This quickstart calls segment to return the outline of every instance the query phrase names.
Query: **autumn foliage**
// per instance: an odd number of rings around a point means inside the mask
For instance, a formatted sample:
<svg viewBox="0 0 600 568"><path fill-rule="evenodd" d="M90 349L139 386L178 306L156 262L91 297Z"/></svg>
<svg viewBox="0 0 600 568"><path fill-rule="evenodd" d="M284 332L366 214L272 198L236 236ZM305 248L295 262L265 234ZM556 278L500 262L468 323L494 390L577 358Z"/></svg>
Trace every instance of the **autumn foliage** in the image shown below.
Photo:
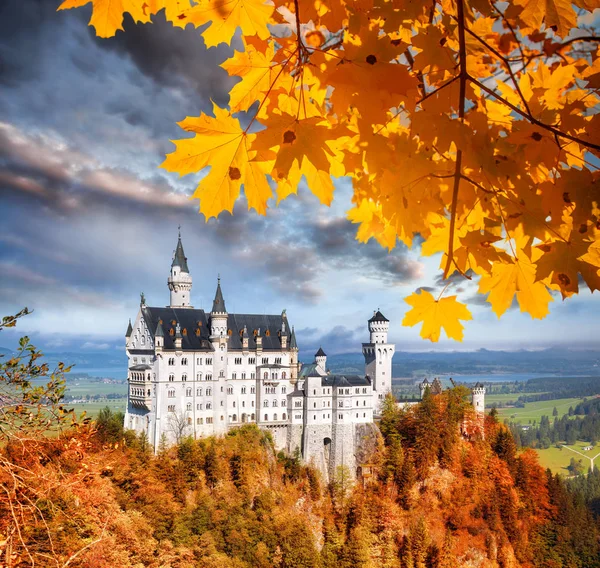
<svg viewBox="0 0 600 568"><path fill-rule="evenodd" d="M600 566L599 531L589 511L566 490L561 480L542 470L532 449L518 453L509 430L488 417L483 438L479 435L467 439L461 432L466 421L477 420L459 388L435 397L426 396L423 402L408 411L399 411L389 399L381 420L382 443L369 462L371 477L360 480L342 496L335 481L327 487L317 472L294 457L275 452L269 435L250 424L219 438L185 439L176 447L151 455L147 440L120 428L122 415L103 412L93 428L84 427L56 438L14 439L0 450L0 562L7 566L152 567L285 568L290 567L323 568L586 567Z"/></svg>
<svg viewBox="0 0 600 568"><path fill-rule="evenodd" d="M233 209L243 185L248 207L264 215L271 197L278 202L295 193L302 178L323 204L333 200L334 177L349 176L354 184L353 206L347 217L358 225L357 240L364 242L372 238L391 250L399 240L411 247L416 235L423 237L422 255L442 254L441 267L445 279L454 273L478 280L479 289L499 317L517 300L521 310L538 319L546 316L555 290L565 298L577 293L581 281L592 291L600 288L600 193L597 168L600 147L598 103L600 80L599 37L593 32L591 11L600 7L598 0L518 0L509 3L486 0L446 0L429 2L368 0L63 0L59 10L93 4L91 23L99 37L111 37L122 28L124 13L145 24L160 10L175 27L206 26L202 34L206 45L230 44L240 29L243 48L220 65L238 80L230 92L229 108L213 107L213 115L188 116L178 124L190 137L175 141L176 148L163 163L164 169L184 175L210 168L194 192L207 219ZM423 322L421 336L436 342L443 326L449 338L462 339L462 321L472 316L453 296L440 299L421 291L406 300L413 306L404 322L407 326Z"/></svg>

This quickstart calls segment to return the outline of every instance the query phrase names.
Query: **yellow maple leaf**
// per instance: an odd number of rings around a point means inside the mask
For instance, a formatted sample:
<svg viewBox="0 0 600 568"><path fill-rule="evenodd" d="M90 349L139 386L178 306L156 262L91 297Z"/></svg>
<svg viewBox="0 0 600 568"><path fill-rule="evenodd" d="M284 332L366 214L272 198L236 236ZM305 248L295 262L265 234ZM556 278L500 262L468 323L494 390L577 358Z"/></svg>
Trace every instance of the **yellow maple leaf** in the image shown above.
<svg viewBox="0 0 600 568"><path fill-rule="evenodd" d="M232 57L220 64L230 75L241 77L241 81L235 84L230 93L230 108L233 113L246 110L257 100L274 87L276 77L279 81L278 87L288 88L293 82L293 78L288 74L280 73L282 67L272 61L274 53L274 48L271 44L263 54L251 45L246 45L245 51L235 51Z"/></svg>
<svg viewBox="0 0 600 568"><path fill-rule="evenodd" d="M256 135L244 133L238 119L233 118L229 112L213 104L215 118L203 114L198 117L189 117L177 124L186 131L195 133L195 137L173 141L177 149L167 156L161 167L181 175L198 172L206 167L210 167L210 171L200 182L193 196L200 200L200 210L207 219L225 210L232 212L234 204L239 196L242 183L249 207L254 209L260 214L266 214L267 201L273 194L266 177L263 164L254 160L256 154L248 148Z"/></svg>
<svg viewBox="0 0 600 568"><path fill-rule="evenodd" d="M422 322L420 336L436 343L439 339L442 327L448 338L462 342L464 327L459 320L471 320L472 316L466 305L456 301L457 296L446 297L436 300L433 295L425 290L421 290L404 299L412 308L406 314L401 324L407 326L413 326Z"/></svg>
<svg viewBox="0 0 600 568"><path fill-rule="evenodd" d="M257 36L261 39L267 39L271 35L267 26L273 13L274 7L272 3L267 3L263 0L209 0L194 6L182 14L182 22L191 23L195 26L199 27L211 21L210 26L202 33L206 46L212 47L222 43L230 44L239 26L244 36Z"/></svg>
<svg viewBox="0 0 600 568"><path fill-rule="evenodd" d="M523 11L519 15L520 19L529 27L533 29L539 29L544 22L548 28L553 28L560 37L565 38L571 29L577 26L577 16L573 9L571 0L515 0L515 4L523 7Z"/></svg>
<svg viewBox="0 0 600 568"><path fill-rule="evenodd" d="M542 319L549 313L548 304L553 300L544 283L536 280L536 268L522 252L519 258L515 258L512 262L495 262L489 275L482 275L479 284L479 292L483 294L488 293L487 301L492 305L492 309L499 317L510 308L515 294L519 304L521 312L528 312L532 318Z"/></svg>
<svg viewBox="0 0 600 568"><path fill-rule="evenodd" d="M94 27L98 37L106 38L114 36L117 30L123 30L122 24L125 11L129 13L136 22L149 22L152 14L149 5L142 0L64 0L56 10L63 10L81 7L91 2L93 6L92 10L92 14L89 25Z"/></svg>

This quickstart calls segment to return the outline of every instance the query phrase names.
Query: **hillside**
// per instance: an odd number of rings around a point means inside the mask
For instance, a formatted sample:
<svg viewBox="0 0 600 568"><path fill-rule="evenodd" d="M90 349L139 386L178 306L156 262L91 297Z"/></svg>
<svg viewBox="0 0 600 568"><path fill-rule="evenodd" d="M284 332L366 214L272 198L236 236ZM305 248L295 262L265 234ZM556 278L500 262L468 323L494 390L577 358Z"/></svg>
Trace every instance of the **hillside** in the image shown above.
<svg viewBox="0 0 600 568"><path fill-rule="evenodd" d="M273 450L269 436L251 425L231 432L225 438L191 439L154 457L149 454L146 441L121 430L121 416L102 412L95 432L85 426L61 439L12 442L2 452L0 476L7 495L0 496L0 532L4 554L14 557L12 566L52 566L65 564L89 568L148 566L237 568L256 567L414 568L487 567L599 567L598 529L590 513L567 492L561 481L540 469L532 450L517 454L511 433L493 418L486 419L484 440L478 433L478 423L459 388L437 397L426 396L422 403L405 413L388 404L381 423L382 441L368 463L373 475L351 487L343 470L329 488L323 485L315 471ZM460 434L461 424L471 432L468 438Z"/></svg>

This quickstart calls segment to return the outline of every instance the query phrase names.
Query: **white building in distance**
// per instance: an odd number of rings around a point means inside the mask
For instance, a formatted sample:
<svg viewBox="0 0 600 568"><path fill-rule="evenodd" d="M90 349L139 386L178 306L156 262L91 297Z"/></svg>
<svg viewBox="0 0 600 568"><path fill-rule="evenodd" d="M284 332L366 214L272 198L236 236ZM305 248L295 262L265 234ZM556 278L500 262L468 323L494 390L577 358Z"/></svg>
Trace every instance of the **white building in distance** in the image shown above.
<svg viewBox="0 0 600 568"><path fill-rule="evenodd" d="M126 335L126 350L128 358L128 400L124 427L146 434L156 452L161 442L172 444L187 436L199 437L224 434L230 429L251 422L271 432L277 448L293 453L299 450L304 460L317 466L328 479L339 466L346 466L353 476L360 461L361 441L372 427L373 419L381 401L391 389L392 359L396 347L387 341L389 322L378 310L369 321L370 342L362 345L366 368L364 376L332 375L327 370L327 357L320 348L313 364L302 366L298 361L298 348L294 331L284 311L279 315L228 314L219 278L211 312L193 308L191 301L192 279L179 235L168 281L170 300L168 307L149 307L142 293L140 307L134 323L130 321Z"/></svg>

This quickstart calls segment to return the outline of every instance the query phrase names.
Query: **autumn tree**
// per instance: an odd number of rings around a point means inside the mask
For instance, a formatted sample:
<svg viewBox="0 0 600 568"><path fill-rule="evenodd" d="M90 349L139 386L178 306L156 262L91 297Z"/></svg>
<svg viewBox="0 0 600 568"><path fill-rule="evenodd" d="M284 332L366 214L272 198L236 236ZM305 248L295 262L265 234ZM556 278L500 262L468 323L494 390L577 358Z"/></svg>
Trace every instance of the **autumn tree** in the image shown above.
<svg viewBox="0 0 600 568"><path fill-rule="evenodd" d="M577 293L581 281L592 291L600 288L600 189L597 160L600 155L600 116L597 112L600 81L599 37L587 23L600 0L518 0L509 3L490 0L447 0L428 2L376 0L240 0L229 3L218 0L63 0L59 10L94 4L90 22L99 37L109 38L122 28L125 11L138 23L149 23L160 10L175 27L203 26L204 45L230 44L239 29L242 47L220 65L238 81L231 90L228 109L213 105L213 115L187 116L179 125L190 137L175 141L176 148L161 166L182 176L210 168L193 193L207 219L233 209L243 187L249 208L266 215L269 199L278 203L296 192L301 178L324 205L332 203L335 177L347 176L353 181L354 195L348 218L358 225L357 238L361 243L373 238L390 251L400 241L410 247L419 234L423 256L442 253L440 268L445 279L454 274L478 281L478 292L486 295L493 311L500 317L514 301L533 318L546 317L554 290L565 299ZM472 319L469 310L454 297L422 290L405 299L411 307L404 320L405 326L422 323L421 336L436 342L443 328L450 339L463 339L462 321Z"/></svg>

